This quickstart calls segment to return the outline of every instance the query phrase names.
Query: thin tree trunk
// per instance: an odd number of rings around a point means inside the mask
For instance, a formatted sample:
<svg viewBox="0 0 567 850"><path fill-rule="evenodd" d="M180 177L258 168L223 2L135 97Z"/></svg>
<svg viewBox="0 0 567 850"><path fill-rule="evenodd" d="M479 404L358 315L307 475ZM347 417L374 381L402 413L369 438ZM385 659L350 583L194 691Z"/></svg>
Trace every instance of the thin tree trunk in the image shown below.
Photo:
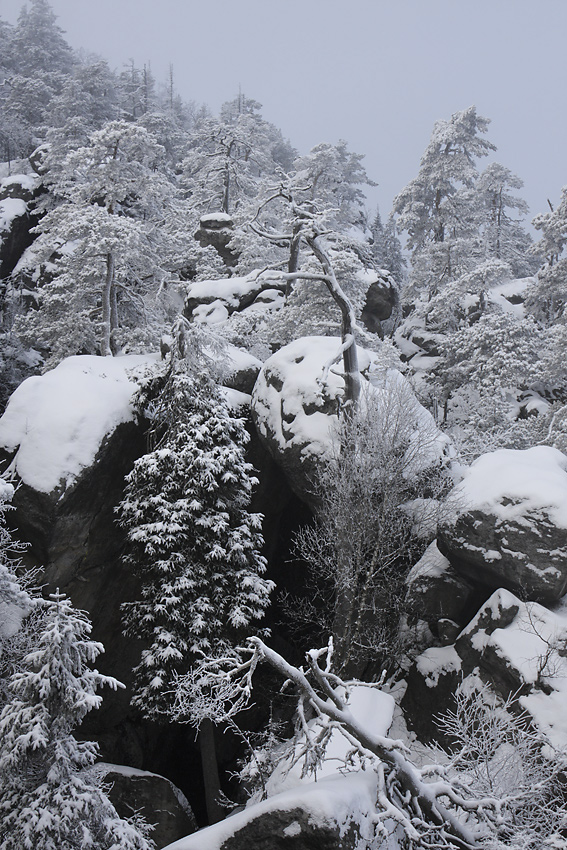
<svg viewBox="0 0 567 850"><path fill-rule="evenodd" d="M211 720L205 719L201 724L198 737L201 759L207 813L209 824L216 823L224 819L224 811L217 801L220 793L220 784L214 737L214 726Z"/></svg>
<svg viewBox="0 0 567 850"><path fill-rule="evenodd" d="M299 262L301 239L302 225L299 223L293 227L293 235L290 244L290 252L288 262L288 272L292 273L297 271L299 267ZM295 280L288 280L286 286L286 298L292 292Z"/></svg>
<svg viewBox="0 0 567 850"><path fill-rule="evenodd" d="M355 316L350 302L338 283L335 276L331 261L326 251L319 241L319 236L305 238L321 265L326 277L326 283L328 290L340 309L342 317L342 343L348 343L343 352L343 362L345 374L345 402L356 405L360 394L360 376L355 335Z"/></svg>
<svg viewBox="0 0 567 850"><path fill-rule="evenodd" d="M112 355L110 344L111 328L111 293L113 288L114 276L114 259L113 254L109 252L106 258L106 276L105 283L102 294L102 325L101 356L108 356Z"/></svg>
<svg viewBox="0 0 567 850"><path fill-rule="evenodd" d="M118 353L119 347L116 338L116 332L119 326L118 317L117 294L117 287L113 284L111 288L110 299L110 345L111 351L114 356Z"/></svg>

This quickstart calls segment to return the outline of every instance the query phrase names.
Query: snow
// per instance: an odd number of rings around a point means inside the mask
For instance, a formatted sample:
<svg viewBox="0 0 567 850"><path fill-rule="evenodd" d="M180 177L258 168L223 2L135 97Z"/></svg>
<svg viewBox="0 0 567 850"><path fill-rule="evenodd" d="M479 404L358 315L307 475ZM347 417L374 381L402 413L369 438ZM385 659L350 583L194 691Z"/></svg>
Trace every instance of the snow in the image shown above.
<svg viewBox="0 0 567 850"><path fill-rule="evenodd" d="M24 174L20 173L11 175L0 180L0 192L6 187L13 185L21 186L25 191L33 192L36 188L39 182L39 178L34 174Z"/></svg>
<svg viewBox="0 0 567 850"><path fill-rule="evenodd" d="M460 672L462 665L461 659L453 646L448 646L444 647L433 647L426 650L420 655L416 661L416 666L418 670L424 678L427 686L432 688L437 686L440 676L449 673L456 673Z"/></svg>
<svg viewBox="0 0 567 850"><path fill-rule="evenodd" d="M463 480L453 491L449 500L457 512L477 510L494 515L502 522L514 521L522 525L529 525L528 513L546 513L554 525L567 530L567 457L557 449L546 446L536 446L525 450L502 449L481 456L464 473Z"/></svg>
<svg viewBox="0 0 567 850"><path fill-rule="evenodd" d="M233 224L233 218L228 214L219 212L217 213L212 213L201 216L200 221L203 224L214 222L221 222L227 224Z"/></svg>
<svg viewBox="0 0 567 850"><path fill-rule="evenodd" d="M26 484L40 492L50 493L58 488L67 489L76 481L82 471L92 464L104 438L113 432L118 425L134 419L133 396L138 386L129 372L156 363L160 355L128 355L114 358L83 355L68 358L51 371L42 376L28 378L16 389L0 422L0 446L10 453L16 452L9 469L10 474L15 473Z"/></svg>
<svg viewBox="0 0 567 850"><path fill-rule="evenodd" d="M350 769L348 773L341 774L345 757L352 747L338 730L334 730L327 746L325 760L316 774L316 779L301 776L301 765L297 764L290 769L289 759L282 762L270 778L267 785L268 799L250 804L246 809L231 816L221 822L168 845L164 850L219 850L223 843L254 819L271 812L301 810L317 823L334 825L339 823L345 831L351 821L361 825L361 832L369 837L374 833L370 815L375 810L376 788L376 774L371 770ZM395 702L390 695L376 688L361 686L354 687L350 693L349 704L351 712L361 724L372 730L372 735L387 735L394 716ZM284 831L287 838L299 834L300 824L295 820ZM300 740L296 746L296 752L301 746Z"/></svg>
<svg viewBox="0 0 567 850"><path fill-rule="evenodd" d="M25 215L27 211L27 204L23 199L7 198L0 201L0 230L9 230L15 218Z"/></svg>
<svg viewBox="0 0 567 850"><path fill-rule="evenodd" d="M228 310L223 302L219 299L215 299L213 302L200 305L193 310L192 316L195 321L204 324L219 324L227 320L229 315Z"/></svg>
<svg viewBox="0 0 567 850"><path fill-rule="evenodd" d="M187 290L187 298L206 301L210 303L218 299L225 304L235 308L239 305L241 298L256 291L259 287L257 280L258 272L253 272L246 276L205 280L191 283Z"/></svg>
<svg viewBox="0 0 567 850"><path fill-rule="evenodd" d="M220 387L220 390L224 396L229 406L232 410L237 411L242 408L249 408L251 401L251 397L250 395L234 389L225 387Z"/></svg>
<svg viewBox="0 0 567 850"><path fill-rule="evenodd" d="M10 483L1 478L0 479L0 502L4 501L8 502L12 500L14 493L14 486Z"/></svg>
<svg viewBox="0 0 567 850"><path fill-rule="evenodd" d="M334 404L344 393L344 384L342 355L323 379L324 368L340 351L341 341L334 337L302 337L279 350L266 361L255 385L252 400L258 426L263 435L274 438L282 450L292 447L299 448L303 457L312 456L324 457L330 453L337 416L332 411ZM378 409L386 437L390 436L393 441L399 439L400 418L404 421L403 441L408 443L406 474L411 475L439 460L444 454L448 441L437 428L431 415L418 402L405 378L395 369L383 369L380 355L358 347L360 371L369 374L368 393Z"/></svg>
<svg viewBox="0 0 567 850"><path fill-rule="evenodd" d="M491 288L488 293L488 300L493 303L499 306L502 311L513 314L519 319L524 318L525 314L524 301L528 288L534 284L537 279L533 277L522 278L506 281ZM521 302L519 303L512 303L511 299Z"/></svg>
<svg viewBox="0 0 567 850"><path fill-rule="evenodd" d="M20 629L23 619L29 612L29 611L13 603L9 602L0 601L0 639L13 637Z"/></svg>
<svg viewBox="0 0 567 850"><path fill-rule="evenodd" d="M260 370L262 366L262 361L247 351L232 345L227 345L228 374L232 375L236 372L243 371L251 369Z"/></svg>
<svg viewBox="0 0 567 850"><path fill-rule="evenodd" d="M438 549L436 540L434 540L427 548L423 555L410 571L406 579L406 584L410 585L417 580L423 578L439 578L443 576L450 567L450 562Z"/></svg>

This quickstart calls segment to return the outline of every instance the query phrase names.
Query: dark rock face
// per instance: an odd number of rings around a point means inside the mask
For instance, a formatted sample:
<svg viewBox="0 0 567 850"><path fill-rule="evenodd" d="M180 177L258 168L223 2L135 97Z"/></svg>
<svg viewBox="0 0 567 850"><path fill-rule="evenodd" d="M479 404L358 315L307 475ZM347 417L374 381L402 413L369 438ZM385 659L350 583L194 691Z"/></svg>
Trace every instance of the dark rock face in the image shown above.
<svg viewBox="0 0 567 850"><path fill-rule="evenodd" d="M230 249L229 244L234 235L234 223L229 216L220 213L216 216L213 214L202 217L198 229L193 236L203 248L211 246L215 249L222 259L226 266L230 268L236 265L238 261L239 254Z"/></svg>
<svg viewBox="0 0 567 850"><path fill-rule="evenodd" d="M557 601L567 590L567 530L558 528L543 511L527 511L520 522L503 521L491 514L478 510L472 510L460 515L454 525L441 527L438 537L439 548L447 556L456 572L473 583L481 583L493 589L504 587L528 599L549 602Z"/></svg>
<svg viewBox="0 0 567 850"><path fill-rule="evenodd" d="M317 823L303 809L295 808L288 811L273 811L257 817L249 822L221 845L221 850L284 850L353 850L358 844L353 830L341 837L338 826Z"/></svg>
<svg viewBox="0 0 567 850"><path fill-rule="evenodd" d="M474 591L470 583L455 571L447 559L442 555L434 542L428 548L422 557L409 574L407 581L408 586L406 604L411 617L426 621L434 631L438 631L438 623L443 620L458 621L464 626L466 622L463 617Z"/></svg>
<svg viewBox="0 0 567 850"><path fill-rule="evenodd" d="M150 836L159 849L197 830L196 822L188 802L182 793L167 779L157 774L137 772L107 764L97 766L97 770L104 770L104 781L110 785L108 796L121 817L128 817L138 811L148 822L157 824Z"/></svg>
<svg viewBox="0 0 567 850"><path fill-rule="evenodd" d="M523 602L506 589L499 589L489 598L469 624L456 638L453 646L430 648L419 656L410 671L403 706L413 727L423 739L440 738L435 717L453 707L455 690L466 679L474 688L483 683L503 698L523 699L517 709L527 712L541 731L553 740L557 722L561 726L562 711L557 709L564 704L564 683L567 672L567 630L564 619L536 602Z"/></svg>
<svg viewBox="0 0 567 850"><path fill-rule="evenodd" d="M7 278L12 272L25 251L34 241L35 237L30 231L38 223L38 218L33 212L35 201L39 194L40 190L33 190L28 187L25 181L19 181L17 177L7 178L0 183L0 201L9 200L21 201L21 213L12 218L7 229L0 232L0 280Z"/></svg>
<svg viewBox="0 0 567 850"><path fill-rule="evenodd" d="M454 707L454 696L457 688L462 679L462 662L452 646L426 650L410 668L407 678L407 689L402 701L402 708L410 726L417 734L422 741L433 741L442 739L436 719L439 715ZM441 663L430 674L426 662L431 659L434 652Z"/></svg>
<svg viewBox="0 0 567 850"><path fill-rule="evenodd" d="M399 298L397 288L390 276L384 273L377 276L377 280L371 283L367 291L365 304L361 316L361 320L366 329L383 337L382 322L389 319L397 306Z"/></svg>
<svg viewBox="0 0 567 850"><path fill-rule="evenodd" d="M139 650L133 641L123 636L119 604L136 596L138 580L121 560L124 544L124 534L115 522L114 507L122 498L125 475L145 449L142 429L131 421L118 426L102 445L93 466L84 471L74 486L62 495L57 490L49 494L37 492L23 482L17 489L13 502L16 509L13 517L22 538L31 544L27 559L41 565L48 593L58 588L69 596L75 606L88 611L93 624L93 636L104 644L106 650L99 663L99 668L123 681L129 681L132 667L137 663ZM119 725L128 713L129 693L122 691L107 694L100 711L96 713L98 722L103 723L104 716L112 714L112 725ZM117 732L117 744L121 750L127 738Z"/></svg>

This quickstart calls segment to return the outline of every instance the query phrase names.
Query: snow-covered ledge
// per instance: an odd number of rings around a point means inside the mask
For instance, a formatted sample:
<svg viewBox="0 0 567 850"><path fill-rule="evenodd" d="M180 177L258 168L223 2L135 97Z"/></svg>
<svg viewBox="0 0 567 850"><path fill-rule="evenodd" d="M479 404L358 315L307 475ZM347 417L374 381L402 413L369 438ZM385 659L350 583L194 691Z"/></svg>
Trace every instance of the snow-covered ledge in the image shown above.
<svg viewBox="0 0 567 850"><path fill-rule="evenodd" d="M128 355L117 357L101 357L85 355L68 358L51 371L41 376L28 378L16 389L0 422L0 447L13 458L4 475L13 475L33 489L42 493L64 492L74 485L83 470L91 466L104 440L121 424L134 420L133 397L138 387L133 374L159 361L159 355Z"/></svg>

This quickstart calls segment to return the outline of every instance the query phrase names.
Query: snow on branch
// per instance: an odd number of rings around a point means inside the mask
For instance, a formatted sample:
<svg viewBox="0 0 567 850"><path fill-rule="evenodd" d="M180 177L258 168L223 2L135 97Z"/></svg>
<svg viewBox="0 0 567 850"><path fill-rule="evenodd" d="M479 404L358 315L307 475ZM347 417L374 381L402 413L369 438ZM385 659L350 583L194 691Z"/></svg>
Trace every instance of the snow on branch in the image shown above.
<svg viewBox="0 0 567 850"><path fill-rule="evenodd" d="M306 668L293 666L256 636L233 654L218 659L206 658L188 675L180 678L177 683L176 719L197 726L207 718L220 722L228 722L249 705L252 697L252 676L259 663L267 663L281 675L285 686L294 686L298 695L297 713L302 741L300 755L312 766L320 762L331 731L338 729L350 745L348 762L356 755L363 766L375 770L377 785L376 812L372 815L377 835L386 833L386 822L397 824L414 846L430 850L434 848L456 848L466 850L476 847L479 823L491 823L490 812L498 821L499 799L484 794L479 800L467 792L466 785L454 781L445 774L441 777L429 768L420 769L411 762L409 750L402 741L378 733L358 720L349 705L349 693L354 686L377 687L358 682L345 682L331 671L332 646L306 653ZM316 717L316 727L308 721ZM472 828L466 823L472 816Z"/></svg>

